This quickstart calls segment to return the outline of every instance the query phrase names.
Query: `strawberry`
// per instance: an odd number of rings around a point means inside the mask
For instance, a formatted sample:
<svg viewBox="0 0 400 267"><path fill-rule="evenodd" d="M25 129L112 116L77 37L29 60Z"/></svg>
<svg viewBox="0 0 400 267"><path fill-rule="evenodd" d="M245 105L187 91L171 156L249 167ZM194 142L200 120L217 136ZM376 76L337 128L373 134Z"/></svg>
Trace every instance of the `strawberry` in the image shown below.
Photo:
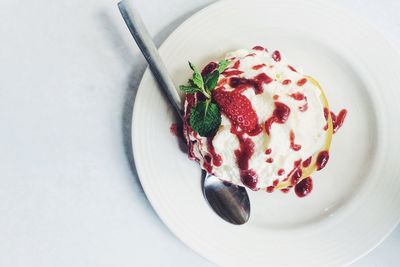
<svg viewBox="0 0 400 267"><path fill-rule="evenodd" d="M232 124L239 127L244 131L248 133L255 129L258 125L258 119L257 115L252 107L251 103L248 98L238 92L233 91L233 92L222 91L221 89L213 90L213 97L215 101L219 106L220 110L229 118Z"/></svg>

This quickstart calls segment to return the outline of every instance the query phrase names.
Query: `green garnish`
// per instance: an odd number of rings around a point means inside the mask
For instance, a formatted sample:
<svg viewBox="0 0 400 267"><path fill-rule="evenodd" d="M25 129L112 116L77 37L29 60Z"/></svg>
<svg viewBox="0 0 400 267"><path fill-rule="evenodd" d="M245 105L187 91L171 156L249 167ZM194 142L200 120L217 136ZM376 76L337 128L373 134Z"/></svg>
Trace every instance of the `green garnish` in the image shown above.
<svg viewBox="0 0 400 267"><path fill-rule="evenodd" d="M229 60L223 60L218 63L218 68L203 77L197 68L193 64L189 62L189 66L193 71L192 79L188 80L189 85L182 85L179 87L181 91L187 94L202 93L206 99L205 101L199 101L196 106L192 110L189 119L189 123L193 130L197 132L201 136L205 137L212 136L218 129L221 123L221 115L217 104L212 101L211 92L216 87L220 74L226 69L229 64Z"/></svg>
<svg viewBox="0 0 400 267"><path fill-rule="evenodd" d="M205 136L205 137L213 135L219 127L221 123L221 115L217 104L214 103L209 100L205 100L207 101L202 101L198 102L196 106L192 110L190 115L189 122L193 130L197 132L201 136Z"/></svg>

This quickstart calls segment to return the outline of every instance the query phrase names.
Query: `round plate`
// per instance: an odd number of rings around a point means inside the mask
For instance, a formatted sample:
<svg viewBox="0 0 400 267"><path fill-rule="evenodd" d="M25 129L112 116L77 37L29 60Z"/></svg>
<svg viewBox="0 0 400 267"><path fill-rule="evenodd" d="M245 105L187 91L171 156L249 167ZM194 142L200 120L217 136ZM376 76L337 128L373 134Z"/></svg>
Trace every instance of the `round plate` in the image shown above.
<svg viewBox="0 0 400 267"><path fill-rule="evenodd" d="M314 190L307 198L297 198L294 194L250 192L252 212L249 222L241 226L230 225L215 215L204 200L201 190L200 167L194 162L190 161L182 150L176 137L170 134L169 127L175 119L171 108L161 93L149 71L145 73L136 98L133 119L133 147L136 165L146 195L165 224L187 245L211 261L223 266L335 266L349 264L375 247L393 230L400 218L400 186L398 157L400 129L397 117L399 113L400 56L378 32L359 18L354 17L335 5L320 1L295 1L255 0L251 1L220 1L204 9L183 23L163 44L160 51L176 85L185 84L191 73L187 64L188 59L200 67L213 59L219 59L228 51L261 45L270 49L279 49L293 66L300 67L304 73L317 79L325 90L332 110L348 108L348 117L342 129L334 136L329 164L324 170L314 175Z"/></svg>

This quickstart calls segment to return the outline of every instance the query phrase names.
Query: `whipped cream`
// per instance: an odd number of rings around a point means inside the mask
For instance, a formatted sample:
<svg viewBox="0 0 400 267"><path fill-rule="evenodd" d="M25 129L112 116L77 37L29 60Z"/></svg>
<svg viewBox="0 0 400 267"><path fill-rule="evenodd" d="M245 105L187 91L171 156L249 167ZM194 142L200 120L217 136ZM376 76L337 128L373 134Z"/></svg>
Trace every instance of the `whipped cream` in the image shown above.
<svg viewBox="0 0 400 267"><path fill-rule="evenodd" d="M192 130L188 124L185 125L184 134L189 146L189 157L200 162L201 167L219 178L240 185L244 185L254 190L275 188L291 178L289 177L300 164L315 164L318 153L329 147L328 135L332 128L328 126L328 116L324 115L324 109L327 105L326 100L317 84L309 77L299 72L289 65L278 51L269 52L261 47L256 47L251 50L242 49L229 53L224 57L230 61L227 69L220 76L216 90L231 92L238 90L238 87L232 87L232 79L237 78L244 80L254 81L257 76L261 74L271 79L266 82L259 82L260 89L255 86L243 86L240 93L248 99L257 116L260 127L260 132L254 136L244 132L239 138L233 129L232 121L222 112L222 122L214 137L210 138L202 137ZM275 121L277 105L281 105L290 110L282 123ZM188 95L185 102L185 112L187 118L193 106L197 100L195 95ZM247 148L252 150L248 153L242 151L242 156L238 156L241 149L243 150L243 140L250 140ZM243 155L248 156L246 169L244 171L240 161Z"/></svg>

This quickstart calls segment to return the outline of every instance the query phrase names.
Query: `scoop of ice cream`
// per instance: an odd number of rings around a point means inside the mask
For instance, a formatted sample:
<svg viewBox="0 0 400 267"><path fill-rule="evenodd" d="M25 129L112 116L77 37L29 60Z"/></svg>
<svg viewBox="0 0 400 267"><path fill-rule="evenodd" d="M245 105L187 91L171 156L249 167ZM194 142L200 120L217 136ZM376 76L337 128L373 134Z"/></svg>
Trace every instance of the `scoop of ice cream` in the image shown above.
<svg viewBox="0 0 400 267"><path fill-rule="evenodd" d="M187 95L185 102L185 117L184 134L188 144L190 158L199 161L202 168L220 178L238 185L243 185L253 190L264 189L270 192L276 189L284 189L295 185L315 171L324 167L329 157L328 152L333 131L332 120L326 98L319 84L312 78L301 73L286 63L279 51L270 52L258 46L250 50L239 50L229 53L225 57L229 62L228 68L220 75L217 86L212 93L213 101L218 104L222 116L221 125L213 137L203 137L192 130L188 122L191 111L201 96L197 94ZM210 62L203 70L202 75L212 72L218 65L214 62Z"/></svg>

